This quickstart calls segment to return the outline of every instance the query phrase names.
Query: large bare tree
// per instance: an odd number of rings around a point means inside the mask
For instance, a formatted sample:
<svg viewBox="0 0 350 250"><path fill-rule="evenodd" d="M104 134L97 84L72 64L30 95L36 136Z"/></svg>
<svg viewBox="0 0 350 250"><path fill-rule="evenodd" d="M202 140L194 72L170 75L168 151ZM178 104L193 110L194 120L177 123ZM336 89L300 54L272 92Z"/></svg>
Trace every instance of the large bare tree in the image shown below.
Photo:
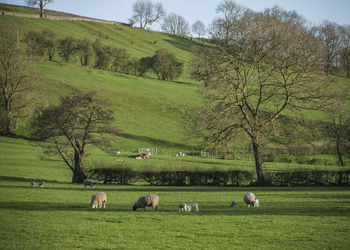
<svg viewBox="0 0 350 250"><path fill-rule="evenodd" d="M151 1L147 0L137 0L133 5L133 19L134 21L139 23L141 29L145 29L148 24L151 25L155 22L159 21L165 14L165 10L164 12L162 5L160 3L154 4Z"/></svg>
<svg viewBox="0 0 350 250"><path fill-rule="evenodd" d="M55 2L52 0L26 0L27 4L30 6L38 6L40 10L40 18L44 17L43 16L44 9L47 4L50 3Z"/></svg>
<svg viewBox="0 0 350 250"><path fill-rule="evenodd" d="M114 119L112 110L108 108L108 103L97 96L97 92L89 92L85 94L79 93L74 95L61 98L58 105L52 105L41 110L34 119L32 124L34 129L34 136L46 141L51 142L55 149L65 163L73 173L72 182L79 183L83 181L86 177L83 161L86 152L86 148L88 144L105 145L109 140L103 140L97 135L108 133L114 134L118 131L112 125Z"/></svg>
<svg viewBox="0 0 350 250"><path fill-rule="evenodd" d="M19 43L19 29L15 26L14 26L5 22L0 25L1 36L0 37L0 100L1 130L4 135L12 135L16 124L16 119L22 117L24 110L29 106L31 99L31 89L34 86L29 87L29 68L31 64L31 61L27 55L23 52Z"/></svg>
<svg viewBox="0 0 350 250"><path fill-rule="evenodd" d="M275 125L279 123L283 114L293 115L298 113L303 114L299 110L317 108L326 88L325 76L319 73L323 66L320 59L322 55L319 42L301 24L294 22L289 18L281 18L282 12L278 16L267 13L254 13L239 6L237 10L230 9L229 13L235 17L226 17L232 27L228 27L226 22L217 22L217 30L212 29L212 36L215 46L200 48L196 62L196 74L207 83L203 93L206 105L198 114L197 125L204 130L207 137L211 142L218 143L227 141L243 132L250 140L254 154L256 170L259 183L264 183L264 178L261 153L261 139L270 137L273 132Z"/></svg>
<svg viewBox="0 0 350 250"><path fill-rule="evenodd" d="M325 72L329 75L331 68L337 66L337 61L340 50L341 43L340 36L340 27L338 24L331 22L327 21L323 21L322 25L315 27L311 28L316 37L322 41L322 42L324 53Z"/></svg>
<svg viewBox="0 0 350 250"><path fill-rule="evenodd" d="M200 38L204 35L206 34L206 30L205 25L202 21L198 20L192 25L192 32L198 35L198 38Z"/></svg>
<svg viewBox="0 0 350 250"><path fill-rule="evenodd" d="M341 44L340 51L340 59L343 66L345 68L346 74L347 77L350 78L350 25L345 25L340 27L340 40Z"/></svg>
<svg viewBox="0 0 350 250"><path fill-rule="evenodd" d="M189 30L189 26L186 20L180 15L174 13L170 13L166 18L165 16L163 23L161 27L164 32L176 35L188 35L190 31Z"/></svg>

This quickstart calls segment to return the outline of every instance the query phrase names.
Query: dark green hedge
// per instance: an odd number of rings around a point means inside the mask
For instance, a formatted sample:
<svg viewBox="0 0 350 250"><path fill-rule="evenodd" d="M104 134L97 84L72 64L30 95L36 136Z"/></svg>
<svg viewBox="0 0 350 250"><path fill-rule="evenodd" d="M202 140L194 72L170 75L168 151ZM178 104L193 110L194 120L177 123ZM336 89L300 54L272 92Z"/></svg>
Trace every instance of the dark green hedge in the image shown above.
<svg viewBox="0 0 350 250"><path fill-rule="evenodd" d="M126 168L96 168L91 171L91 175L98 181L105 183L112 183L124 185L139 182L144 182L150 185L172 185L176 186L191 185L209 185L224 186L228 185L233 186L250 186L256 184L256 175L254 171L242 171L238 170L232 171L137 171ZM275 171L265 172L265 185L270 186L290 186L301 185L305 186L310 185L350 185L350 170L330 171L322 171L296 170L293 171Z"/></svg>

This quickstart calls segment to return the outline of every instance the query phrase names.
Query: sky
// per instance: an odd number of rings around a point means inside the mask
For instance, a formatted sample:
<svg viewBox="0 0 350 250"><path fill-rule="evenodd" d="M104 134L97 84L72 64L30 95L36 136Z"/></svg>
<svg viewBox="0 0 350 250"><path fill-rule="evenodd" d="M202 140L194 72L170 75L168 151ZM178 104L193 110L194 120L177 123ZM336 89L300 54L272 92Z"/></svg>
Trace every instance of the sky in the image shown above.
<svg viewBox="0 0 350 250"><path fill-rule="evenodd" d="M286 10L296 10L298 14L302 16L312 24L318 25L324 20L328 20L343 25L350 25L350 0L235 0L236 3L256 11L262 11L267 8L272 8L275 4ZM137 0L54 0L54 2L47 4L46 8L52 10L60 11L79 15L107 20L116 21L127 23L132 14L132 5ZM216 9L217 5L224 0L152 0L153 3L161 3L167 14L171 13L175 13L183 16L190 25L199 20L203 22L207 27L217 16ZM26 0L0 0L0 3L6 3L20 5L25 5ZM154 24L149 27L153 30L160 30L160 24Z"/></svg>

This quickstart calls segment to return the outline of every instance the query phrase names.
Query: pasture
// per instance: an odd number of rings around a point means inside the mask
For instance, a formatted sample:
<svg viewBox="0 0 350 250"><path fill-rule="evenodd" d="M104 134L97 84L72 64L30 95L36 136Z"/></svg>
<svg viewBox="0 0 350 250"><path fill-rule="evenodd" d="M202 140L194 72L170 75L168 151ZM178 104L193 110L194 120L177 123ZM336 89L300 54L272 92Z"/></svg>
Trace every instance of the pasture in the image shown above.
<svg viewBox="0 0 350 250"><path fill-rule="evenodd" d="M347 249L350 244L349 234L350 230L350 189L345 187L251 188L211 187L164 187L100 185L94 188L84 189L83 185L49 182L44 188L30 187L29 182L25 180L0 179L0 201L1 219L0 228L2 249L46 249L50 248L67 249L169 249L250 249L254 248L267 249ZM138 197L148 193L157 193L160 198L159 211L154 213L149 207L145 210L132 211L132 206ZM106 209L89 209L89 203L92 195L99 191L107 192L108 199ZM248 191L254 192L260 200L260 208L247 208L243 202L243 195ZM178 203L193 201L199 203L199 213L178 213ZM232 208L228 206L233 199L238 200L238 207Z"/></svg>
<svg viewBox="0 0 350 250"><path fill-rule="evenodd" d="M71 171L59 161L40 159L40 148L25 140L0 137L0 235L1 249L75 249L79 248L88 249L230 249L347 249L350 244L350 187L242 187L188 186L184 187L176 186L169 187L161 186L126 185L99 185L93 188L88 187L84 189L83 184L70 184ZM132 211L133 203L141 196L148 193L154 193L160 196L159 210L153 213L149 207L145 210ZM89 205L92 195L100 191L106 192L108 198L106 209L90 209ZM260 208L247 208L243 202L243 195L249 191L255 193L260 202ZM178 204L198 202L200 213L178 213ZM44 188L29 186L33 180L37 183L43 180L47 181ZM233 208L229 206L232 200L238 200L238 207Z"/></svg>

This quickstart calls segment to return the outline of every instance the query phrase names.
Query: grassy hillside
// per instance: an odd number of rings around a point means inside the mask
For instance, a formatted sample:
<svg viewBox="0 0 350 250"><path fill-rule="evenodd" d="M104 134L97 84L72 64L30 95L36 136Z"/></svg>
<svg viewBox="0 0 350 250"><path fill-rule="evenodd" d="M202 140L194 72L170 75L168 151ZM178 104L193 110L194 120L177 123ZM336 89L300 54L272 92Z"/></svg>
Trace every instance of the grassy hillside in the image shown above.
<svg viewBox="0 0 350 250"><path fill-rule="evenodd" d="M176 56L185 66L185 73L175 82L159 81L151 77L143 78L78 66L78 61L67 64L62 63L59 57L54 58L55 62L49 62L45 60L35 65L32 70L35 79L39 97L37 105L44 105L50 102L55 102L59 96L65 95L77 89L82 91L97 90L104 97L112 101L116 119L116 125L122 129L120 148L129 151L135 151L139 147L154 147L163 148L164 152L182 150L193 150L196 145L189 141L183 133L183 121L185 113L198 106L201 102L197 92L201 85L190 77L192 55L191 48L201 44L186 38L173 36L157 32L144 31L123 26L80 21L65 21L43 20L5 16L0 16L1 22L15 23L21 30L22 35L31 30L37 30L52 29L59 39L70 35L76 38L87 38L91 40L102 39L103 44L115 47L127 49L128 53L137 58L153 55L158 48L166 48ZM18 132L24 135L28 135L26 123L21 123Z"/></svg>

